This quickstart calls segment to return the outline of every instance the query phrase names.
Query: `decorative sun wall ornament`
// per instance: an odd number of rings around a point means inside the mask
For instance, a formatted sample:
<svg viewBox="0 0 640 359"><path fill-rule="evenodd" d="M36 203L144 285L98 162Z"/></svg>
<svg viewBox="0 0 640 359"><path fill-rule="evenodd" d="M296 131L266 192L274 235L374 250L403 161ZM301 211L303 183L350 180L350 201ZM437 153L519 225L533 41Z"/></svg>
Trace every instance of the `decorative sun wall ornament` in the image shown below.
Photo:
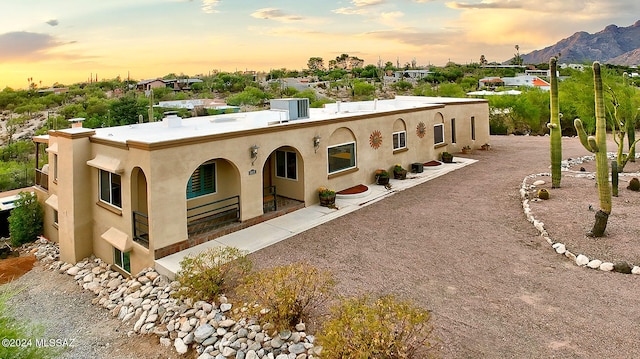
<svg viewBox="0 0 640 359"><path fill-rule="evenodd" d="M370 146L375 149L377 149L381 146L382 142L382 136L380 131L378 130L376 130L372 132L370 136Z"/></svg>
<svg viewBox="0 0 640 359"><path fill-rule="evenodd" d="M426 131L426 124L425 126L424 122L419 122L416 129L417 136L422 139L425 135Z"/></svg>

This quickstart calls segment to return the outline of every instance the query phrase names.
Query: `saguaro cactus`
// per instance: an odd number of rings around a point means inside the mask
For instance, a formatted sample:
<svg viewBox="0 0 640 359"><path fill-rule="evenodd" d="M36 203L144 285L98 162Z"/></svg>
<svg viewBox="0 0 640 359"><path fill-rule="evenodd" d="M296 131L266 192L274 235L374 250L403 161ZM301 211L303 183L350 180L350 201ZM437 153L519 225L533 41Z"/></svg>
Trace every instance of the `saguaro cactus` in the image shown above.
<svg viewBox="0 0 640 359"><path fill-rule="evenodd" d="M604 101L602 81L601 76L600 63L596 61L593 66L595 97L596 131L595 136L587 136L582 123L581 119L575 119L574 124L582 144L586 149L595 154L596 160L596 173L600 204L600 210L595 213L595 223L592 230L587 235L597 237L603 236L611 210L612 201L611 196L611 189L609 183L609 170L607 157L606 136L606 123Z"/></svg>
<svg viewBox="0 0 640 359"><path fill-rule="evenodd" d="M550 130L550 150L551 162L552 184L552 188L559 188L561 183L561 169L562 153L561 142L562 134L560 122L558 99L557 68L557 59L552 56L549 62L550 74L550 116L551 114L550 122L546 125Z"/></svg>

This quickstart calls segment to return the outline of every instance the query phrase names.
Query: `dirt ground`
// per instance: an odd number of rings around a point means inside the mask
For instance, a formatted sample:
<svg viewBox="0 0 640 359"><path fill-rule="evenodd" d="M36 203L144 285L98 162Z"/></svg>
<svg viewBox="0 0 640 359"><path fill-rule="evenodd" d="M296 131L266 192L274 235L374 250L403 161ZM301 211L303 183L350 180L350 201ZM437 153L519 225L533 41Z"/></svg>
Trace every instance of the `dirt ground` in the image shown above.
<svg viewBox="0 0 640 359"><path fill-rule="evenodd" d="M6 283L18 278L26 273L31 270L36 260L35 256L31 255L23 255L25 256L14 257L10 257L6 259L0 259L0 284Z"/></svg>
<svg viewBox="0 0 640 359"><path fill-rule="evenodd" d="M532 173L549 172L549 137L491 136L491 151L477 151L465 157L478 158L479 162L405 191L255 253L251 257L258 266L269 266L305 260L331 270L338 276L340 294L351 295L370 292L383 294L392 293L412 300L432 312L440 355L444 358L531 358L640 357L640 334L637 330L640 314L637 298L640 288L640 276L598 271L579 267L564 256L556 253L524 217L518 191L524 177ZM554 207L555 222L532 208L535 216L543 221L555 241L567 241L567 247L579 254L582 244L586 253L593 247L604 260L609 248L626 241L611 258L624 257L625 249L631 249L638 232L626 233L638 223L638 211L629 211L627 218L618 218L615 201L609 229L610 238L594 240L585 238L584 233L593 225L593 214L583 200L598 206L597 190L592 183L584 190L569 180L565 190L552 190L552 200L544 203L547 208ZM576 138L566 138L562 142L564 159L589 155ZM622 189L619 201L640 196ZM624 220L631 221L621 230L617 227ZM576 188L580 188L576 196L569 193ZM572 224L555 227L555 223ZM608 151L615 151L611 143Z"/></svg>
<svg viewBox="0 0 640 359"><path fill-rule="evenodd" d="M476 158L479 162L407 190L250 255L257 268L304 260L336 273L340 295L355 295L363 293L393 294L410 299L432 312L437 346L441 358L574 358L597 357L625 358L640 357L640 334L637 329L640 317L637 295L640 291L640 276L600 271L578 267L564 256L554 252L524 216L518 191L525 175L549 171L549 137L491 136L491 151L477 151L464 157ZM91 297L65 276L43 271L37 267L13 283L27 288L14 299L18 310L33 311L27 318L40 318L43 323L56 323L72 333L80 333L89 353L95 358L154 357L173 357L174 352L159 346L154 337L127 338L127 330L102 309L89 304ZM620 197L615 198L606 238L594 240L583 235L593 224L593 212L587 208L590 203L597 209L598 197L593 181L568 177L566 172L562 188L551 190L551 200L532 204L533 215L542 221L554 240L565 243L571 251L603 260L624 260L640 265L640 251L632 244L640 236L636 227L640 194L626 190L626 183L621 180ZM563 158L575 158L589 154L574 137L563 140ZM75 311L64 309L70 298L74 298ZM48 330L55 332L55 325L47 324ZM141 346L133 340L143 340Z"/></svg>

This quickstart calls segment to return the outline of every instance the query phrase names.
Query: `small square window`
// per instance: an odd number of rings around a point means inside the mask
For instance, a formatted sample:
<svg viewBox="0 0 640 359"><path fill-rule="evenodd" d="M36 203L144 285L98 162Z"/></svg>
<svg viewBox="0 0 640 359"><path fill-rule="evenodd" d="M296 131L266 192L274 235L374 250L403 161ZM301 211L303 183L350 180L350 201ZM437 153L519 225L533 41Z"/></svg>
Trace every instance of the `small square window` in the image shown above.
<svg viewBox="0 0 640 359"><path fill-rule="evenodd" d="M121 208L122 206L121 195L121 176L117 174L102 170L100 170L99 186L100 190L100 200L104 202L108 203L116 207Z"/></svg>
<svg viewBox="0 0 640 359"><path fill-rule="evenodd" d="M393 148L394 150L407 148L406 147L406 131L401 131L393 133Z"/></svg>

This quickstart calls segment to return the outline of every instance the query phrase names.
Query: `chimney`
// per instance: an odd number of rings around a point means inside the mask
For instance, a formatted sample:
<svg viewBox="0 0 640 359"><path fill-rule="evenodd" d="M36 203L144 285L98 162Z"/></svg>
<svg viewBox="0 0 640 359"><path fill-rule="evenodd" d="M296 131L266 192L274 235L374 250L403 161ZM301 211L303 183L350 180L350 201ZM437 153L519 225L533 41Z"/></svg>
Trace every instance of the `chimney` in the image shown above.
<svg viewBox="0 0 640 359"><path fill-rule="evenodd" d="M84 118L73 118L67 121L71 122L71 127L74 128L81 128L83 127L82 122L86 119Z"/></svg>

